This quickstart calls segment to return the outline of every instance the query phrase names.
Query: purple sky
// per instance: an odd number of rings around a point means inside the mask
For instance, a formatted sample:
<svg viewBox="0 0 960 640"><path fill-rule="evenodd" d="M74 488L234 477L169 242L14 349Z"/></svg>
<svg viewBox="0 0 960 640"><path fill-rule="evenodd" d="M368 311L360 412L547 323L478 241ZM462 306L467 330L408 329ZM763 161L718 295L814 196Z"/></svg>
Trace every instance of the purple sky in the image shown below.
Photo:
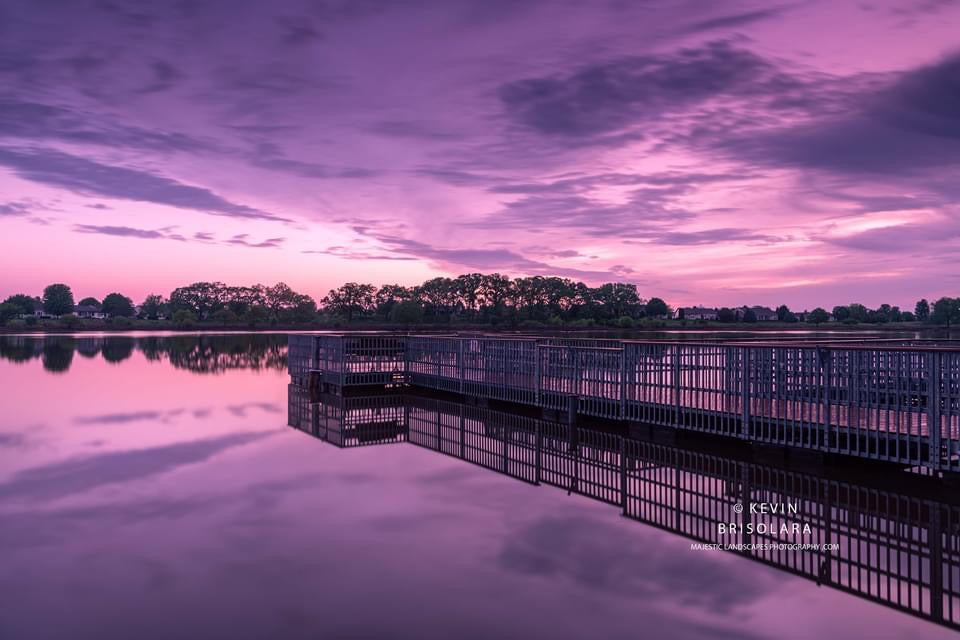
<svg viewBox="0 0 960 640"><path fill-rule="evenodd" d="M0 1L0 295L37 291L51 281L67 281L79 297L119 290L136 298L200 279L240 284L282 281L318 297L344 280L414 284L435 275L479 271L635 282L644 296L659 295L672 304L781 303L799 308L852 302L912 305L917 298L956 295L960 228L960 2L941 0L882 2L562 2L501 0L276 2L188 1L153 3Z"/></svg>

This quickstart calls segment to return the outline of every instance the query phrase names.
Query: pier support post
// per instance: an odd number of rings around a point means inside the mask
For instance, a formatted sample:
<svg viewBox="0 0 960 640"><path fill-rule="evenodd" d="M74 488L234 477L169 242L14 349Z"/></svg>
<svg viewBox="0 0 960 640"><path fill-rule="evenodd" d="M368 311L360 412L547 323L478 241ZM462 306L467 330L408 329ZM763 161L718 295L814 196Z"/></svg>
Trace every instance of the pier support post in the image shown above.
<svg viewBox="0 0 960 640"><path fill-rule="evenodd" d="M542 463L541 459L542 449L542 430L540 421L535 422L535 478L536 484L540 484L541 480L541 475Z"/></svg>
<svg viewBox="0 0 960 640"><path fill-rule="evenodd" d="M751 360L751 351L749 347L740 347L741 351L741 356L740 360L741 364L741 425L740 434L742 438L748 439L750 435L750 404Z"/></svg>
<svg viewBox="0 0 960 640"><path fill-rule="evenodd" d="M941 465L941 400L940 396L941 386L941 356L939 352L934 351L927 354L928 360L927 424L928 430L928 462L932 468L939 469Z"/></svg>
<svg viewBox="0 0 960 640"><path fill-rule="evenodd" d="M621 437L620 439L620 492L622 513L625 517L628 512L628 496L627 469L626 453L627 449L626 438Z"/></svg>
<svg viewBox="0 0 960 640"><path fill-rule="evenodd" d="M932 621L943 624L943 576L942 535L940 505L934 502L928 502L929 515L928 542L930 549L930 595L931 615Z"/></svg>

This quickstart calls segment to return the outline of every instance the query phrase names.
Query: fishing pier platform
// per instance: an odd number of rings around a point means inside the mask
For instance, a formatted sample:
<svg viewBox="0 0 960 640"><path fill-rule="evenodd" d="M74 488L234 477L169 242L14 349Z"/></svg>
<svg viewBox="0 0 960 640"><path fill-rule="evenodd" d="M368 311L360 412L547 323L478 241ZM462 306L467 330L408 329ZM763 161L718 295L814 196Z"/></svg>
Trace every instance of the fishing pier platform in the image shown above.
<svg viewBox="0 0 960 640"><path fill-rule="evenodd" d="M500 335L409 335L359 332L335 334L292 334L289 338L289 369L292 393L302 393L314 404L325 398L349 398L353 406L362 406L366 395L374 412L377 397L392 390L424 394L568 425L595 424L625 436L648 436L654 432L695 432L793 451L802 450L881 461L942 472L960 472L960 347L906 342L814 342L808 341L681 342ZM391 437L368 429L365 437L374 440Z"/></svg>

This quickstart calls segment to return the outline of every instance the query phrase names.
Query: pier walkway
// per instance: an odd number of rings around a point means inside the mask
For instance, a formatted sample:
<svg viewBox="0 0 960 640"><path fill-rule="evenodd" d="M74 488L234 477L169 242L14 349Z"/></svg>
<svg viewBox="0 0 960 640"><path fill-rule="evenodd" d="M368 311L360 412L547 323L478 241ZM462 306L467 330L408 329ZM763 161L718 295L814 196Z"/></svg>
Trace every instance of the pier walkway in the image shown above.
<svg viewBox="0 0 960 640"><path fill-rule="evenodd" d="M383 388L408 386L534 408L567 421L590 418L632 425L653 425L725 436L760 444L770 444L880 460L943 471L960 471L960 347L901 343L719 342L715 343L646 341L529 336L458 335L454 336L348 333L290 335L289 370L293 384L340 396L355 388Z"/></svg>

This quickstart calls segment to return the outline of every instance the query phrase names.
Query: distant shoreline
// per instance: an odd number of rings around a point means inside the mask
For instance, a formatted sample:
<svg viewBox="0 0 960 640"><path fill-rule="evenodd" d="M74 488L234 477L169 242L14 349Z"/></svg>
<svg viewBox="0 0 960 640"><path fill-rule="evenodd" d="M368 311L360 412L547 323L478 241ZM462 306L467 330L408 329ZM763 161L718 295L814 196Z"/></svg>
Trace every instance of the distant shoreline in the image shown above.
<svg viewBox="0 0 960 640"><path fill-rule="evenodd" d="M405 325L382 323L283 325L251 327L232 324L197 323L191 326L178 326L171 323L161 323L150 321L134 321L128 326L111 326L105 323L84 326L68 327L46 324L30 327L0 327L0 335L49 335L87 333L125 334L132 333L170 333L175 334L208 333L282 333L320 331L335 332L362 331L379 331L405 333L442 333L473 332L515 334L520 333L636 334L682 332L732 333L777 332L827 333L948 332L955 329L950 326L916 322L847 324L834 322L821 324L773 322L765 323L729 323L670 320L627 328L608 326L513 326L509 327L478 324L427 324Z"/></svg>

